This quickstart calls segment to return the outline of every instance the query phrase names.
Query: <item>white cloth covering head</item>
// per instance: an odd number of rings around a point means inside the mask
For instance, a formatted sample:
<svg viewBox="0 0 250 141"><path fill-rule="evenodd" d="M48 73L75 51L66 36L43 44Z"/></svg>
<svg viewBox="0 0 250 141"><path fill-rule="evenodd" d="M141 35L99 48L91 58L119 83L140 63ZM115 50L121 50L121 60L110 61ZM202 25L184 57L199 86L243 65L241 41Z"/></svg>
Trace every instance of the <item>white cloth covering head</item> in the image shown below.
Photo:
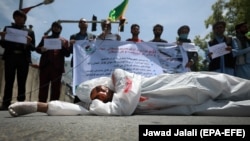
<svg viewBox="0 0 250 141"><path fill-rule="evenodd" d="M114 90L114 84L113 86L112 81L110 77L101 77L97 78L85 81L80 84L76 90L76 94L80 100L87 103L91 103L92 99L91 101L90 96L92 89L96 87L97 86L102 85L107 87L111 89L112 90Z"/></svg>

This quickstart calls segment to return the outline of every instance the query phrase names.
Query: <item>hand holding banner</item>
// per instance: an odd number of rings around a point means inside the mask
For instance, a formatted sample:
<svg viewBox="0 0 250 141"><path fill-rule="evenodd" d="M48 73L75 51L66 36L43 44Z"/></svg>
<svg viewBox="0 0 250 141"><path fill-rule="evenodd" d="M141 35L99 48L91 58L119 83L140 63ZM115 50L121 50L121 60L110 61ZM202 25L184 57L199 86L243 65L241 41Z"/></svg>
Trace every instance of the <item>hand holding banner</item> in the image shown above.
<svg viewBox="0 0 250 141"><path fill-rule="evenodd" d="M5 40L19 43L27 44L27 39L28 31L21 30L12 28L6 28L6 32L7 34L5 36Z"/></svg>
<svg viewBox="0 0 250 141"><path fill-rule="evenodd" d="M225 42L219 44L217 44L208 48L210 53L211 51L212 53L212 59L222 56L226 54L230 53L230 51L226 50L227 46Z"/></svg>

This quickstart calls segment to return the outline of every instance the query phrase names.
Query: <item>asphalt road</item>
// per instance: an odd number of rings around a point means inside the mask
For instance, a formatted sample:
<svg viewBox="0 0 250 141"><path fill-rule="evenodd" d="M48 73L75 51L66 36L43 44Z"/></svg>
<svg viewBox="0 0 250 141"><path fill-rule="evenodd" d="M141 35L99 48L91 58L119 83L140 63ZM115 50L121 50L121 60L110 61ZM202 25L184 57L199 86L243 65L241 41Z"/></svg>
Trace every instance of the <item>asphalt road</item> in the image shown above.
<svg viewBox="0 0 250 141"><path fill-rule="evenodd" d="M245 125L250 124L250 117L227 117L205 116L151 116L143 115L123 116L48 116L42 113L36 113L20 117L11 117L7 111L0 111L0 141L68 141L139 141L139 125L147 124L152 125Z"/></svg>

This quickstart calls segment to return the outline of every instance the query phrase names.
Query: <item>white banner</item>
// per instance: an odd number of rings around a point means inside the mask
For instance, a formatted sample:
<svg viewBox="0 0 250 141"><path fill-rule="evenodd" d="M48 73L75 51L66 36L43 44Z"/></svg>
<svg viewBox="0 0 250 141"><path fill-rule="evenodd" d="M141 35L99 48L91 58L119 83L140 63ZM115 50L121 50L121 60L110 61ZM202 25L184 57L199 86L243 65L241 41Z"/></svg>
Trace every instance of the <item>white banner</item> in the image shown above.
<svg viewBox="0 0 250 141"><path fill-rule="evenodd" d="M116 68L120 68L131 72L145 76L151 76L163 73L176 73L185 72L185 65L187 61L187 56L183 48L178 46L174 44L162 43L144 42L138 43L122 41L98 40L94 41L84 40L79 40L74 44L73 57L74 64L73 75L73 88L83 82L87 80L103 76L110 76L112 71Z"/></svg>

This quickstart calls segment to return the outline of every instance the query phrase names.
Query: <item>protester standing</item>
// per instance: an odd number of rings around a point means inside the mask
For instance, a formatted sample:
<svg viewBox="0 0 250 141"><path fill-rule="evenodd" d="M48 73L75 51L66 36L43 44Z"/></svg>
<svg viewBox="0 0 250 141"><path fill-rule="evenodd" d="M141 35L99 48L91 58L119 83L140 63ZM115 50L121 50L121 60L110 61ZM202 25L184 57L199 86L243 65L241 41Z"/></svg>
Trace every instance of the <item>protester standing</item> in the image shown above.
<svg viewBox="0 0 250 141"><path fill-rule="evenodd" d="M31 65L31 51L35 51L35 35L33 31L28 29L25 25L25 23L27 19L26 13L20 10L17 10L13 12L13 16L14 22L9 26L4 27L4 31L0 33L1 37L0 45L4 48L3 60L4 60L5 82L3 101L1 109L4 110L8 110L8 106L11 104L13 92L13 87L15 79L16 77L17 79L18 90L17 97L17 101L25 101L26 97L26 82L28 74L29 68L30 63ZM28 42L24 43L20 43L20 41L14 40L16 41L11 41L7 39L5 39L7 33L7 29L13 29L27 32L28 33L26 37ZM17 33L13 33L16 34L18 37Z"/></svg>
<svg viewBox="0 0 250 141"><path fill-rule="evenodd" d="M178 45L182 45L182 43L190 43L192 42L191 39L188 38L188 36L190 32L190 27L188 25L184 25L180 27L179 27L177 31L178 36L177 43ZM187 62L185 67L190 69L192 71L197 71L198 69L197 70L198 60L198 53L194 51L193 52L187 51L188 61L189 62Z"/></svg>
<svg viewBox="0 0 250 141"><path fill-rule="evenodd" d="M246 22L244 22L237 24L235 27L236 34L236 38L235 42L237 47L236 50L236 52L234 52L236 56L236 62L235 75L242 78L249 79L250 79L250 40L248 37L247 39L248 27Z"/></svg>
<svg viewBox="0 0 250 141"><path fill-rule="evenodd" d="M73 46L77 39L78 40L93 40L97 37L94 34L90 33L86 30L88 30L88 24L86 20L87 19L81 18L78 23L78 26L80 30L79 32L74 34L70 36L70 50L71 54L73 54ZM72 55L71 61L71 67L75 66L73 64L73 57ZM78 100L77 96L75 96L74 102L77 102Z"/></svg>
<svg viewBox="0 0 250 141"><path fill-rule="evenodd" d="M61 91L61 83L62 75L65 71L64 65L65 61L65 57L69 57L70 55L70 51L68 43L68 40L60 36L62 29L62 28L61 24L57 22L53 22L51 26L52 31L52 35L43 37L41 41L37 47L36 50L41 55L39 67L40 73L39 78L40 76L39 95L39 102L47 102L49 86L51 85L50 97L49 101L55 100L59 100ZM46 47L45 41L49 42L49 39L58 39L60 40L60 44L55 44L61 49L52 49L47 46Z"/></svg>
<svg viewBox="0 0 250 141"><path fill-rule="evenodd" d="M221 21L214 23L212 29L213 27L213 32L214 36L208 43L209 48L213 47L213 46L224 42L227 46L225 50L228 51L230 51L230 53L226 54L216 58L212 58L212 52L208 53L209 67L209 71L213 71L217 72L224 73L231 75L235 75L234 68L235 70L235 58L232 53L232 46L233 48L232 38L225 35L224 34L226 26L226 24L224 21Z"/></svg>
<svg viewBox="0 0 250 141"><path fill-rule="evenodd" d="M87 19L81 18L79 21L78 26L80 30L79 32L74 34L70 36L70 50L72 55L73 53L73 46L77 39L78 40L93 40L97 37L94 34L90 33L86 30L88 30L88 24L86 20ZM71 67L73 67L73 58L72 56L71 63Z"/></svg>

